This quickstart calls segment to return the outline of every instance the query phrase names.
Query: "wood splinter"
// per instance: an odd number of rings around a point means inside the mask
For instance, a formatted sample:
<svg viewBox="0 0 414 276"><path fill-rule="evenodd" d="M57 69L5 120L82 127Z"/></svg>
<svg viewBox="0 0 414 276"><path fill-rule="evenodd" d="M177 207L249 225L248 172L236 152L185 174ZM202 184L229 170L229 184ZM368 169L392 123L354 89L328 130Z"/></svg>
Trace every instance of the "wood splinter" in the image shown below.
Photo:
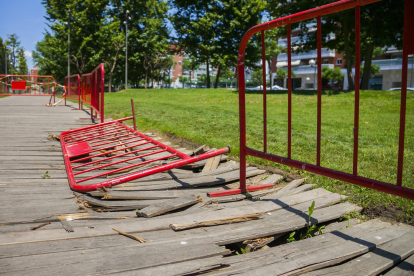
<svg viewBox="0 0 414 276"><path fill-rule="evenodd" d="M113 228L112 229L122 235L132 239L141 242L139 243L143 243L147 241L139 237L131 235L127 233L117 230Z"/></svg>
<svg viewBox="0 0 414 276"><path fill-rule="evenodd" d="M33 227L30 227L31 230L35 230L43 227L47 225L48 225L52 224L50 222L46 222L46 223Z"/></svg>

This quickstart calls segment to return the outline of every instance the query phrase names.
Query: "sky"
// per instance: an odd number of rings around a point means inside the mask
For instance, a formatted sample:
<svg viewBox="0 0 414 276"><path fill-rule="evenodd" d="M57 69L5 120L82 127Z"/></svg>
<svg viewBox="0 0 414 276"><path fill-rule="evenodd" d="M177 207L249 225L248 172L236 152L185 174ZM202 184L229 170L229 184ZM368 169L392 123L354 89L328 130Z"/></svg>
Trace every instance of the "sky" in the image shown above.
<svg viewBox="0 0 414 276"><path fill-rule="evenodd" d="M35 48L36 42L42 40L46 28L47 28L45 16L45 9L40 0L0 0L0 36L3 40L3 41L7 39L7 35L14 33L18 35L21 43L20 46L24 48L29 70L33 67L32 57L32 52Z"/></svg>

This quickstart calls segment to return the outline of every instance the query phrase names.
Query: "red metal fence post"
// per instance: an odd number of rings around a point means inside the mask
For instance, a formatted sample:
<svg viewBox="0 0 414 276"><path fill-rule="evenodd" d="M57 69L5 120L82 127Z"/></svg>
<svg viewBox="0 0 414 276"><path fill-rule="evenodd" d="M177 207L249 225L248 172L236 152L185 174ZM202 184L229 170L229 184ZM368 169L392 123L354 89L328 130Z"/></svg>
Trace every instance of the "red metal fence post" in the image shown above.
<svg viewBox="0 0 414 276"><path fill-rule="evenodd" d="M288 143L287 157L291 159L291 139L292 133L291 134L292 113L292 77L291 70L292 72L291 59L291 24L287 24L287 31L288 61L288 139L287 143Z"/></svg>
<svg viewBox="0 0 414 276"><path fill-rule="evenodd" d="M413 15L414 9L414 0L405 0L404 26L403 37L403 51L402 70L401 93L400 118L399 143L398 159L397 178L397 185L402 186L403 171L404 151L405 126L406 122L406 107L407 85L408 59L408 54L414 54L414 46L409 43L414 41L411 32L413 28L412 24L409 24L414 22L410 17L414 16Z"/></svg>
<svg viewBox="0 0 414 276"><path fill-rule="evenodd" d="M265 44L264 31L261 31L261 35L262 65L263 85L263 144L264 152L267 152L267 105L266 84L266 61L265 48Z"/></svg>
<svg viewBox="0 0 414 276"><path fill-rule="evenodd" d="M316 165L320 167L321 159L321 119L322 113L321 115L322 103L321 105L322 99L322 65L322 61L321 52L322 44L321 21L321 16L317 16L317 63L318 71L317 80L318 84L317 93L317 152Z"/></svg>
<svg viewBox="0 0 414 276"><path fill-rule="evenodd" d="M359 115L360 93L360 5L355 8L355 95L354 118L354 138L353 161L353 174L356 175L358 174L358 165L359 131Z"/></svg>

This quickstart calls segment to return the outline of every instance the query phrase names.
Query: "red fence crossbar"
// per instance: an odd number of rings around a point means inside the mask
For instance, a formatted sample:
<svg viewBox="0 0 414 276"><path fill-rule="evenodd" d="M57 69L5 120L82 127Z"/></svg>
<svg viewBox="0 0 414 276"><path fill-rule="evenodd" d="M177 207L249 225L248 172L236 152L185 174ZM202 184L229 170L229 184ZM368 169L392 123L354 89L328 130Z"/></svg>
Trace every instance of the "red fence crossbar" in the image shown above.
<svg viewBox="0 0 414 276"><path fill-rule="evenodd" d="M124 118L64 132L60 135L65 164L70 186L72 190L80 192L87 192L103 187L107 188L157 173L180 167L191 163L227 153L230 151L229 147L216 150L192 157L180 152L138 132L122 123L123 121L136 119L132 116Z"/></svg>
<svg viewBox="0 0 414 276"><path fill-rule="evenodd" d="M229 190L210 193L209 196L219 196L245 192L251 188L246 186L246 156L252 156L278 163L313 173L387 193L409 199L414 200L414 190L402 186L404 148L406 105L408 58L408 54L414 54L414 39L412 35L414 28L414 0L405 0L404 28L403 39L403 57L401 89L400 126L399 137L399 148L397 178L397 185L363 177L357 175L358 160L359 99L360 43L360 6L377 2L382 0L344 0L281 18L255 26L248 30L243 37L239 48L237 69L238 73L239 91L240 141L240 189ZM321 55L322 42L321 27L321 17L330 14L342 11L355 8L355 35L356 41L355 58L356 62L355 71L355 99L353 173L351 174L327 168L320 166L321 154L321 124L322 118L321 109L322 95L321 66L322 62ZM246 122L245 99L245 67L244 63L245 51L248 41L252 35L261 32L263 42L264 36L264 31L270 29L287 25L288 46L288 133L287 157L284 157L266 153L266 106L264 102L264 152L246 147ZM317 139L316 164L311 164L291 159L291 131L292 127L291 120L292 109L291 62L291 24L314 18L317 20L317 58L318 62L317 125ZM264 88L264 101L266 96Z"/></svg>

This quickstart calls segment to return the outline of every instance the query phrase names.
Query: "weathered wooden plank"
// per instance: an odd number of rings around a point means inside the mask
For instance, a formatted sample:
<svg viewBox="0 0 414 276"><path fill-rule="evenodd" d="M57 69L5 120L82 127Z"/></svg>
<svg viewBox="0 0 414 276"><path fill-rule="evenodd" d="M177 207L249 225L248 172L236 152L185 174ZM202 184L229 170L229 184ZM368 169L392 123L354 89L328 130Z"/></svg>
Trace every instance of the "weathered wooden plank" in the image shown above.
<svg viewBox="0 0 414 276"><path fill-rule="evenodd" d="M284 194L288 191L297 187L303 183L304 179L297 179L292 181L284 187L277 193L283 195Z"/></svg>
<svg viewBox="0 0 414 276"><path fill-rule="evenodd" d="M126 220L121 229L116 223L109 223L92 229L86 228L75 228L75 232L68 235L55 230L32 231L23 235L18 233L12 235L8 233L0 235L0 245L20 243L45 241L96 236L113 235L112 227L127 233L132 232L136 233L157 230L168 229L170 224L180 224L189 223L194 221L194 214L189 215L167 218L153 218L144 224ZM198 213L195 217L203 219L198 221L211 221L220 218L232 218L236 216L260 214L271 212L296 204L302 203L312 199L332 194L324 189L317 189L301 194L288 196L283 199L278 199L276 203L271 201L265 202L259 202L253 206L246 206L235 208L229 208L212 212L206 212Z"/></svg>
<svg viewBox="0 0 414 276"><path fill-rule="evenodd" d="M202 172L206 172L217 169L217 168L219 164L221 159L221 154L220 156L216 156L208 159L206 164L203 169Z"/></svg>
<svg viewBox="0 0 414 276"><path fill-rule="evenodd" d="M283 180L283 176L277 174L273 174L271 175L265 179L261 180L258 184L258 185L267 184L274 184L278 183L282 178Z"/></svg>
<svg viewBox="0 0 414 276"><path fill-rule="evenodd" d="M361 236L376 232L380 230L389 228L392 224L376 220L372 220L352 227L331 233L325 234L322 236L281 245L270 250L252 252L248 254L239 255L226 258L225 263L228 267L224 270L213 273L213 275L234 275L267 263L273 263L278 262L282 259L301 254L306 254L306 252L311 252L333 246L338 246L348 240L358 240Z"/></svg>
<svg viewBox="0 0 414 276"><path fill-rule="evenodd" d="M153 181L149 182L143 182L131 183L127 186L139 187L141 189L151 190L162 189L183 188L187 188L209 186L218 185L234 181L239 179L240 175L238 171L232 171L234 172L227 173L212 177L206 177L198 179L185 179L179 180L181 179L166 181L159 181L158 183ZM247 171L247 177L252 177L263 173L266 171L256 169L252 169Z"/></svg>
<svg viewBox="0 0 414 276"><path fill-rule="evenodd" d="M0 273L20 272L30 270L32 275L50 275L63 274L67 273L70 264L70 275L82 275L94 273L106 273L124 271L135 269L146 268L185 261L231 254L230 250L215 245L210 243L199 243L183 244L175 241L168 243L164 243L162 248L155 244L139 243L132 245L83 250L84 255L78 251L74 251L54 253L43 255L36 255L2 259L3 264L0 264ZM111 258L106 258L103 256L111 256ZM97 260L105 260L102 262L97 262ZM53 266L49 265L53 262Z"/></svg>
<svg viewBox="0 0 414 276"><path fill-rule="evenodd" d="M410 276L414 275L414 255L413 255L402 262L385 274L383 275L386 276Z"/></svg>
<svg viewBox="0 0 414 276"><path fill-rule="evenodd" d="M319 270L308 272L307 275L317 276L328 275L377 275L392 267L399 262L414 254L414 245L413 232L410 232L403 235L370 252L356 258L346 263Z"/></svg>
<svg viewBox="0 0 414 276"><path fill-rule="evenodd" d="M296 275L333 265L355 257L368 252L369 251L390 241L394 240L407 233L414 234L414 231L406 227L391 226L391 227L376 232L363 235L357 239L345 241L339 246L331 246L327 247L323 245L324 239L324 235L313 238L321 243L321 248L316 250L309 251L302 247L302 252L294 255L290 254L288 259L275 259L273 262L265 264L261 263L260 267L249 268L249 275L267 275L270 273L273 275L279 275L289 273L289 275ZM244 271L241 275L247 275ZM266 252L276 249L270 249Z"/></svg>
<svg viewBox="0 0 414 276"><path fill-rule="evenodd" d="M137 216L140 217L144 217L148 218L156 216L175 210L186 207L192 205L193 205L199 202L201 198L197 198L192 196L188 196L184 197L181 197L174 199L165 200L159 203L156 203L144 208L139 211L136 212Z"/></svg>

